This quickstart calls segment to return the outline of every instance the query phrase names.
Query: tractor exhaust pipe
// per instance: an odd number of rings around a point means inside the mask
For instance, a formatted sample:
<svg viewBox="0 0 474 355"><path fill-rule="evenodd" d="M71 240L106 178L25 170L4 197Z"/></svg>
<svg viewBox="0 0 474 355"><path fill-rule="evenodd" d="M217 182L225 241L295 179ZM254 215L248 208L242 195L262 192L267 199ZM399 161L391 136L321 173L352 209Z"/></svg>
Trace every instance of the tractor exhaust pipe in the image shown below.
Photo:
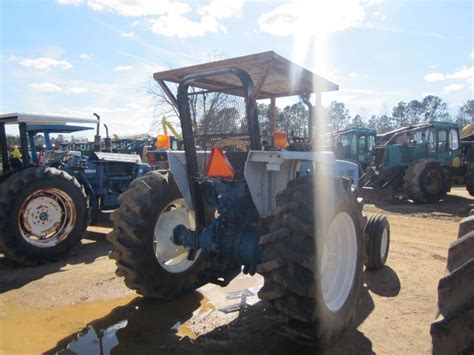
<svg viewBox="0 0 474 355"><path fill-rule="evenodd" d="M96 152L100 152L101 150L101 145L100 126L100 117L97 113L93 113L93 114L97 119L96 135L94 137L94 149L92 149Z"/></svg>
<svg viewBox="0 0 474 355"><path fill-rule="evenodd" d="M108 126L105 124L102 125L105 127L106 134L106 138L104 139L105 143L105 151L110 152L112 152L111 140L109 136L109 133Z"/></svg>

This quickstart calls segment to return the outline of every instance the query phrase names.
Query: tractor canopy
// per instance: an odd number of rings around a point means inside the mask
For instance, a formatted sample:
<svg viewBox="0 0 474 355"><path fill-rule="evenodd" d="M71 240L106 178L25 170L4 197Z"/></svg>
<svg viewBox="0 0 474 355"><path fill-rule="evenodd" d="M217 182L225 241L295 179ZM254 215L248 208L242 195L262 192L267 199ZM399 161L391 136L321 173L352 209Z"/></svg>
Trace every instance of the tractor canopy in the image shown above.
<svg viewBox="0 0 474 355"><path fill-rule="evenodd" d="M2 161L2 170L4 174L11 170L9 159L5 125L18 125L20 136L20 147L22 159L22 165L27 167L30 163L30 156L35 164L39 163L34 143L34 136L39 133L44 134L46 148L51 149L50 133L69 133L93 129L94 127L70 125L75 123L90 124L97 124L99 120L90 118L69 117L56 115L49 115L26 113L9 113L0 115L0 146Z"/></svg>
<svg viewBox="0 0 474 355"><path fill-rule="evenodd" d="M219 70L227 68L238 68L249 74L255 86L255 99L267 99L321 92L334 91L339 89L338 85L294 63L272 51L211 62L197 65L155 73L154 78L163 88L163 82L179 83L187 75ZM235 95L241 95L242 84L236 76L229 74L219 75L193 80L192 86L210 91L227 91L235 89Z"/></svg>

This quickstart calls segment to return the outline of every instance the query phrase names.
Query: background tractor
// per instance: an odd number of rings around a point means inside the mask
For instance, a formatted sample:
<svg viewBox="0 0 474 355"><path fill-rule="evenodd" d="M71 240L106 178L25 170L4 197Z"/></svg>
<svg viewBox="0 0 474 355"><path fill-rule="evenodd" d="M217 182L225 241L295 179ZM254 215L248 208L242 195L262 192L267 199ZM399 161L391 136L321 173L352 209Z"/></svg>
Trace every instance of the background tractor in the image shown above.
<svg viewBox="0 0 474 355"><path fill-rule="evenodd" d="M373 163L361 180L362 190L362 195L368 198L385 195L391 198L396 195L402 194L418 203L436 203L445 196L453 182L465 183L468 190L474 189L471 179L466 178L466 174L474 162L472 153L466 148L462 148L460 139L458 126L454 123L434 121L430 123L401 128L378 136L377 145L375 146Z"/></svg>
<svg viewBox="0 0 474 355"><path fill-rule="evenodd" d="M10 258L20 263L31 264L55 259L70 250L79 243L89 222L94 219L99 211L117 208L119 194L126 190L132 180L151 170L147 164L142 164L139 155L118 154L96 151L84 156L79 151L62 151L53 149L50 135L57 133L69 133L93 129L93 127L68 125L68 123L84 123L95 124L99 127L98 119L76 118L45 115L23 114L0 114L0 141L2 160L2 173L0 177L0 251ZM17 153L12 149L9 155L5 127L7 125L18 125L21 143ZM34 138L40 133L44 136L45 150L37 151ZM100 150L100 137L97 132L95 140Z"/></svg>
<svg viewBox="0 0 474 355"><path fill-rule="evenodd" d="M192 291L207 283L225 286L241 272L252 275L257 272L263 275L265 282L258 296L272 305L287 321L281 328L284 334L297 341L326 345L341 335L351 323L363 277L363 266L376 269L382 267L387 259L390 235L387 219L379 214L368 221L362 214L363 203L352 190L358 179L358 165L351 162L336 160L332 152L285 150L286 138L276 134L273 143L264 143L260 133L256 105L258 99L269 99L274 108L276 98L315 92L318 104L321 91L337 90L336 85L271 52L257 54L157 73L153 76L163 88L167 82L178 83L177 96L166 90L171 101L176 104L179 110L184 151L168 151L169 172L153 171L131 183L129 189L119 197L120 207L112 213L114 229L108 236L114 247L110 257L116 260L117 275L123 276L127 286L144 296L170 300ZM302 174L301 164L310 162L313 169ZM354 179L339 177L341 170ZM275 117L271 117L270 125L275 128ZM290 80L296 74L298 80Z"/></svg>
<svg viewBox="0 0 474 355"><path fill-rule="evenodd" d="M361 168L361 171L365 171L370 164L372 160L376 139L376 130L369 128L352 128L354 129L345 130L329 134L324 137L325 141L325 146L328 150L332 150L334 152L337 159L349 160L359 164Z"/></svg>
<svg viewBox="0 0 474 355"><path fill-rule="evenodd" d="M471 123L462 129L460 133L461 141L461 146L463 157L463 163L465 170L463 181L466 186L466 188L471 196L474 196L474 123Z"/></svg>

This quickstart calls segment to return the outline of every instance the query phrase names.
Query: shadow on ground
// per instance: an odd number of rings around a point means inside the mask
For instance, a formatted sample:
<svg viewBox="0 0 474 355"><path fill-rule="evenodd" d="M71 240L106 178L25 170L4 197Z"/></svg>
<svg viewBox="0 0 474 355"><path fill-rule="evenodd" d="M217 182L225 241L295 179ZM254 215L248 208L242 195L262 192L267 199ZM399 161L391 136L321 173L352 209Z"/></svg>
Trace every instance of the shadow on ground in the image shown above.
<svg viewBox="0 0 474 355"><path fill-rule="evenodd" d="M447 194L443 200L435 204L416 204L408 200L399 200L393 203L386 203L374 201L368 202L373 204L377 207L385 211L394 213L403 214L427 216L433 217L433 214L444 215L454 217L462 218L469 215L469 211L474 207L474 199L467 197L451 194Z"/></svg>
<svg viewBox="0 0 474 355"><path fill-rule="evenodd" d="M383 269L375 271L367 271L365 274L366 283L369 290L378 295L384 297L394 297L398 295L400 291L401 287L400 281L395 271L389 266L385 266Z"/></svg>
<svg viewBox="0 0 474 355"><path fill-rule="evenodd" d="M198 314L203 313L203 297L198 291L175 301L167 302L137 298L128 304L112 310L107 316L93 321L80 332L59 340L58 345L46 353L99 353L103 354L142 353L158 353L181 354L187 353L202 354L286 354L290 353L307 354L347 354L351 353L364 354L374 354L371 340L356 328L371 314L375 306L368 289L384 297L395 297L400 291L400 281L394 270L388 267L379 271L366 273L366 283L361 292L360 301L354 319L355 326L347 331L343 338L331 348L324 351L294 343L277 332L278 317L270 308L268 304L262 301L250 306L240 309L238 316L232 321L192 340L193 332L187 328L188 324L199 325L199 330L206 326L212 326L212 318L200 318ZM220 311L212 310L219 318ZM187 320L190 320L180 328Z"/></svg>
<svg viewBox="0 0 474 355"><path fill-rule="evenodd" d="M34 266L25 266L14 263L0 254L0 293L6 292L13 289L19 288L35 280L40 279L46 275L57 272L61 272L62 268L67 265L82 264L88 264L94 262L98 257L106 256L111 249L111 246L105 238L109 230L110 224L106 219L100 219L101 228L88 227L88 232L83 238L82 243L67 255L57 261Z"/></svg>

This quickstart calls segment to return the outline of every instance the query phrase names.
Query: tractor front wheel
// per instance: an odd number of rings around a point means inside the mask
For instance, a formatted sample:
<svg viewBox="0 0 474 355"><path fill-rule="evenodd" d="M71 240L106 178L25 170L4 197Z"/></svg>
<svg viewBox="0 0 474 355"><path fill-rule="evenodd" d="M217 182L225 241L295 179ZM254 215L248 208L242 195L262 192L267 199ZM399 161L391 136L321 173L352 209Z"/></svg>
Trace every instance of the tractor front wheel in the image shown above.
<svg viewBox="0 0 474 355"><path fill-rule="evenodd" d="M390 240L390 227L387 218L381 214L377 214L370 217L366 226L366 252L367 256L366 267L370 270L378 270L383 268L388 257Z"/></svg>
<svg viewBox="0 0 474 355"><path fill-rule="evenodd" d="M449 185L446 172L438 161L431 159L426 159L415 162L408 167L403 178L404 182L403 189L407 196L417 203L436 203L446 195L449 189Z"/></svg>
<svg viewBox="0 0 474 355"><path fill-rule="evenodd" d="M351 192L350 183L339 178L321 176L313 181L314 177L309 176L296 179L290 182L287 188L277 195L277 205L273 221L269 228L269 233L261 238L263 261L258 267L258 272L264 276L264 285L258 294L260 298L267 301L289 321L280 330L295 341L311 345L326 346L343 334L347 327L350 326L362 283L362 275L364 256L362 207Z"/></svg>
<svg viewBox="0 0 474 355"><path fill-rule="evenodd" d="M120 195L119 200L120 207L111 214L114 230L106 237L113 245L115 250L110 254L110 258L115 259L117 267L116 274L124 277L125 284L131 289L146 297L165 299L174 299L184 294L191 292L202 285L199 278L199 273L204 267L204 260L199 250L193 260L188 260L189 249L172 243L172 231L178 225L184 225L189 228L195 228L195 221L194 214L187 206L170 174L166 175L153 171L133 181L127 191Z"/></svg>

